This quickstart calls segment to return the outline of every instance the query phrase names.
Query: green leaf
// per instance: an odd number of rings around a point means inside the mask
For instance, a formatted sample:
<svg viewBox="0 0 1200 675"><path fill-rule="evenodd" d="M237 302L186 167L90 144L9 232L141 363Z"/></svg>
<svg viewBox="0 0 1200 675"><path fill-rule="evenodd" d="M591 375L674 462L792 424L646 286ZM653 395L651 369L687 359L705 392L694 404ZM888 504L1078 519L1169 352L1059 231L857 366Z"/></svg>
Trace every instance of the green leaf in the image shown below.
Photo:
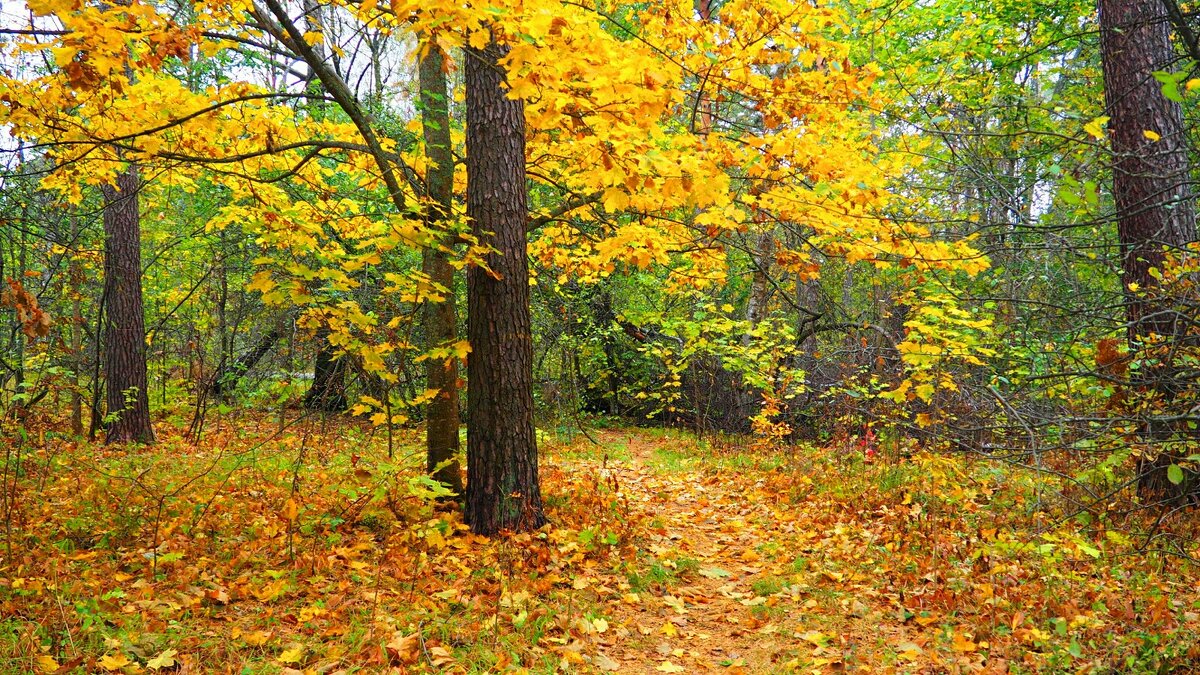
<svg viewBox="0 0 1200 675"><path fill-rule="evenodd" d="M1183 482L1184 476L1182 468L1176 464L1171 464L1167 469L1167 477L1170 482L1175 485L1179 485Z"/></svg>
<svg viewBox="0 0 1200 675"><path fill-rule="evenodd" d="M1182 103L1184 99L1179 90L1179 84L1177 76L1175 74L1160 71L1152 73L1155 78L1162 86L1162 92L1165 97L1174 102Z"/></svg>
<svg viewBox="0 0 1200 675"><path fill-rule="evenodd" d="M1080 645L1077 641L1073 639L1069 646L1069 652L1073 657L1078 658L1082 658L1082 649Z"/></svg>

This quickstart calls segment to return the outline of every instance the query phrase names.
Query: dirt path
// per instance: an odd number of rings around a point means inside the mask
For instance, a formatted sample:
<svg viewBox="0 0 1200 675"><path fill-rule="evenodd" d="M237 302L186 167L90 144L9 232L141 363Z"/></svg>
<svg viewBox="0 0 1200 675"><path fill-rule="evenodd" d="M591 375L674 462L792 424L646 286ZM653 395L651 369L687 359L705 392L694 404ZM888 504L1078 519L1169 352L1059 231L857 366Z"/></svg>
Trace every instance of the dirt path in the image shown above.
<svg viewBox="0 0 1200 675"><path fill-rule="evenodd" d="M662 445L636 437L607 435L602 442L623 444L628 449L628 459L608 459L599 470L614 482L631 512L645 519L650 534L639 567L650 570L633 578L603 577L598 591L609 594L605 629L596 636L599 652L592 662L601 669L635 673L676 672L767 672L840 663L842 649L828 646L832 638L804 621L809 613L829 610L797 582L807 566L780 541L796 542L796 524L780 513L775 499L759 485L745 485L745 475L699 466L667 466L654 451Z"/></svg>

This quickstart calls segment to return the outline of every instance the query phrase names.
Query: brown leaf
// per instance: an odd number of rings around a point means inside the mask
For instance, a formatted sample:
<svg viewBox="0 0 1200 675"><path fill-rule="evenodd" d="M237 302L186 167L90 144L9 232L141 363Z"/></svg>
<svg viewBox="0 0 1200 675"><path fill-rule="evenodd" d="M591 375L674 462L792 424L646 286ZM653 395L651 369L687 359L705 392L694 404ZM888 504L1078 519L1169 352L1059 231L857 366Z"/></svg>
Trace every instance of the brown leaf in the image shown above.
<svg viewBox="0 0 1200 675"><path fill-rule="evenodd" d="M391 659L400 664L406 664L415 663L419 657L420 649L420 643L418 634L414 633L406 636L396 633L391 641L386 644L386 648Z"/></svg>

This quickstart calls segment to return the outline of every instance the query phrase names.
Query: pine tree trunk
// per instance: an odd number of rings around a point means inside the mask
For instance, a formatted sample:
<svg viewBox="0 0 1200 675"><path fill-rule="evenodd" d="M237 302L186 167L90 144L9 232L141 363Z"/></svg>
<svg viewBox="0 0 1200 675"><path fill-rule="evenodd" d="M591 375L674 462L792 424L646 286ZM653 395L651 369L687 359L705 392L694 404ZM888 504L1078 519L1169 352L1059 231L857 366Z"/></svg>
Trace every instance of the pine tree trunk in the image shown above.
<svg viewBox="0 0 1200 675"><path fill-rule="evenodd" d="M103 185L104 204L106 309L104 370L107 382L107 408L110 419L106 432L106 443L140 442L153 443L155 439L149 412L144 310L141 282L139 205L138 200L139 180L137 167L131 164L126 171L118 175L114 185Z"/></svg>
<svg viewBox="0 0 1200 675"><path fill-rule="evenodd" d="M527 203L524 150L524 103L505 97L503 70L496 61L507 52L493 40L485 50L465 49L465 74L467 113L467 212L474 235L497 251L486 258L487 269L477 266L468 269L468 337L473 350L468 359L468 473L465 520L475 533L491 535L503 530L531 530L545 524L540 492L533 410L532 348L526 225Z"/></svg>
<svg viewBox="0 0 1200 675"><path fill-rule="evenodd" d="M1113 187L1122 257L1123 287L1135 283L1142 288L1153 288L1157 282L1149 270L1163 266L1163 247L1177 247L1195 239L1195 218L1190 187L1186 138L1181 105L1167 98L1152 73L1167 70L1173 58L1168 17L1161 0L1099 0L1099 9L1105 94L1114 159ZM1171 339L1177 336L1176 316L1165 308L1125 292L1130 342L1137 343L1153 332ZM1177 459L1167 455L1139 462L1139 494L1148 499L1176 502L1187 496L1192 479L1175 486L1167 478L1167 467ZM1143 372L1144 385L1168 397L1175 372ZM1155 429L1152 421L1144 431L1152 443L1172 433L1170 429ZM1146 137L1147 130L1159 135L1157 142Z"/></svg>
<svg viewBox="0 0 1200 675"><path fill-rule="evenodd" d="M427 195L430 201L427 220L433 231L452 216L454 158L451 152L450 121L446 79L442 54L434 44L420 61L419 70L424 137L429 165L426 175ZM462 494L463 488L459 463L458 363L455 357L443 359L426 359L427 387L438 392L428 405L426 423L427 467L435 479L457 494ZM446 251L431 247L423 252L423 271L435 283L447 289L444 300L440 303L426 302L422 316L427 349L444 347L457 341L457 316L453 269Z"/></svg>

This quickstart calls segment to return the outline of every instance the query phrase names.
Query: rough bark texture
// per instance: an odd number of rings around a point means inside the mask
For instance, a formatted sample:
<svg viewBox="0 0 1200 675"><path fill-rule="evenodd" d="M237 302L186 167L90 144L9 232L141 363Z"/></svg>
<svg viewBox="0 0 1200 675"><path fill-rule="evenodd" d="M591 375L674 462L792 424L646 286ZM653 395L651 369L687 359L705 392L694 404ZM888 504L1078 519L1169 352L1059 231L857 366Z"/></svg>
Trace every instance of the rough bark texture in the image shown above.
<svg viewBox="0 0 1200 675"><path fill-rule="evenodd" d="M541 502L533 412L532 346L526 230L527 196L525 179L523 102L505 97L502 68L496 62L506 51L493 40L484 50L465 49L465 73L467 116L467 212L474 234L497 251L486 258L489 269L474 266L468 270L468 337L473 350L468 359L468 473L465 520L474 532L490 536L502 530L532 530L546 523Z"/></svg>
<svg viewBox="0 0 1200 675"><path fill-rule="evenodd" d="M1160 0L1100 0L1101 39L1107 110L1109 116L1114 158L1113 192L1117 210L1119 239L1122 247L1123 283L1149 287L1156 283L1148 269L1162 266L1164 246L1179 246L1195 239L1195 220L1189 184L1186 139L1181 106L1163 95L1161 86L1151 73L1167 70L1174 56L1170 42L1170 28L1166 12ZM1132 298L1128 301L1131 338L1153 332L1173 334L1173 321L1169 315L1151 315L1147 308ZM1144 135L1148 129L1162 137L1154 142Z"/></svg>
<svg viewBox="0 0 1200 675"><path fill-rule="evenodd" d="M106 297L104 337L105 351L104 366L107 385L107 409L110 420L106 429L106 443L132 442L153 443L155 439L149 412L144 309L141 282L139 206L138 202L139 178L136 166L131 166L117 177L115 183L101 187L104 198L103 220L105 235L105 271Z"/></svg>
<svg viewBox="0 0 1200 675"><path fill-rule="evenodd" d="M426 174L427 196L430 202L427 219L434 230L451 215L453 192L453 157L451 153L450 123L446 76L443 70L443 56L436 47L431 47L419 63L423 130L429 167ZM456 358L428 359L426 363L427 387L439 392L428 405L426 425L427 439L427 468L438 481L457 494L463 493L459 461L458 363ZM457 317L453 269L446 251L428 247L423 253L422 269L433 281L449 290L441 303L427 302L423 309L423 322L427 348L443 347L457 341Z"/></svg>
<svg viewBox="0 0 1200 675"><path fill-rule="evenodd" d="M1181 105L1166 98L1153 72L1167 70L1173 58L1168 17L1161 0L1099 0L1102 58L1113 155L1113 191L1117 212L1124 286L1134 283L1145 289L1157 284L1149 269L1163 265L1163 247L1175 247L1195 239L1195 218L1188 178L1188 158ZM1126 301L1130 340L1135 343L1151 332L1170 337L1177 333L1174 314L1127 293ZM1153 461L1140 461L1139 493L1148 498L1178 501L1190 480L1176 487L1167 480L1166 470L1175 458L1162 456ZM1145 373L1147 387L1162 389L1172 380L1172 372ZM1145 131L1155 132L1162 138L1156 142L1145 136ZM1165 430L1146 429L1148 435L1161 437Z"/></svg>
<svg viewBox="0 0 1200 675"><path fill-rule="evenodd" d="M348 357L335 357L335 351L329 340L330 330L320 329L315 337L319 346L315 362L313 383L304 399L305 409L329 412L344 412L348 405L346 393L346 378Z"/></svg>

